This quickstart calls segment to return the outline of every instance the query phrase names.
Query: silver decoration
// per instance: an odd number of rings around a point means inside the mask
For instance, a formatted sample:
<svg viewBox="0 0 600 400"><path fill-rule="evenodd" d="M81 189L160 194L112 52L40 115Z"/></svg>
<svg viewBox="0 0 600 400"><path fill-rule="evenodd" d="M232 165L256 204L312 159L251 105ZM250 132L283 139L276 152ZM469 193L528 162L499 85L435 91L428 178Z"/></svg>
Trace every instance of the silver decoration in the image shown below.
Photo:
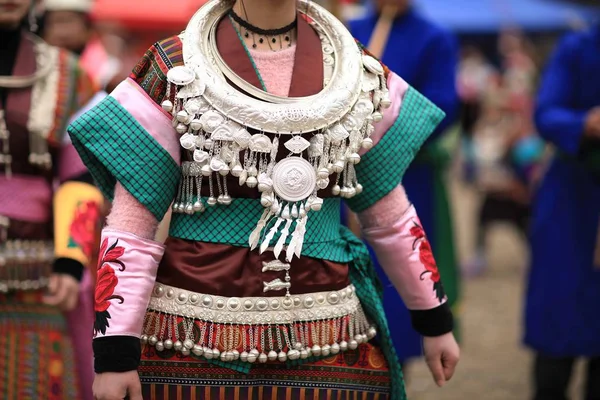
<svg viewBox="0 0 600 400"><path fill-rule="evenodd" d="M306 160L296 157L292 157L283 160L277 163L273 171L273 180L274 190L277 195L284 200L294 202L305 199L314 192L316 184L316 177L315 172L311 164Z"/></svg>
<svg viewBox="0 0 600 400"><path fill-rule="evenodd" d="M297 154L301 154L304 151L310 146L310 142L302 137L303 136L293 136L293 137L284 143L284 145L287 149L293 153Z"/></svg>

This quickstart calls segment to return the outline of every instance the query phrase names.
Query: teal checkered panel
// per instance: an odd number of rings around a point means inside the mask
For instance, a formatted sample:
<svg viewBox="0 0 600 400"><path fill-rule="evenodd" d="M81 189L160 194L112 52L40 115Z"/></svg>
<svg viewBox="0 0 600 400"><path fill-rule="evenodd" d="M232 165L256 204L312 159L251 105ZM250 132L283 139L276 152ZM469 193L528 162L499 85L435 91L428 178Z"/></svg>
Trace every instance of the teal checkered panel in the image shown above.
<svg viewBox="0 0 600 400"><path fill-rule="evenodd" d="M442 110L410 86L404 96L398 119L375 147L368 151L356 167L358 181L365 187L364 192L346 201L354 212L360 212L370 207L386 195L400 183L406 170L415 157L421 147L445 116Z"/></svg>
<svg viewBox="0 0 600 400"><path fill-rule="evenodd" d="M114 188L117 181L154 215L158 220L162 220L175 196L181 174L178 166L169 154L135 119L118 101L111 96L107 96L99 104L72 123L68 130L75 147L103 194L112 201L114 194Z"/></svg>

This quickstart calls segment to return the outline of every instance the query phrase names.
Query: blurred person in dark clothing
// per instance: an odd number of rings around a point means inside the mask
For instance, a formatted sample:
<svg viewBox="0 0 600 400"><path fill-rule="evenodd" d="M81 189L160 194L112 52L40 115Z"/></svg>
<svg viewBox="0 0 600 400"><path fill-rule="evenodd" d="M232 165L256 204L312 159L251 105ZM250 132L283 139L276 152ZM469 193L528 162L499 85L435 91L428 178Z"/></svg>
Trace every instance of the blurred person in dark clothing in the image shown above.
<svg viewBox="0 0 600 400"><path fill-rule="evenodd" d="M455 84L458 59L458 46L455 37L449 32L423 17L413 6L411 0L377 0L372 3L373 10L364 18L349 22L349 28L356 38L365 44L370 42L384 7L395 8L396 13L382 57L383 63L399 73L410 84L426 96L446 113L446 117L428 141L406 173L403 180L409 199L419 211L423 225L429 236L450 304L455 310L458 303L458 290L457 271L452 226L444 178L444 173L451 158L439 140L457 120L459 101ZM410 314L377 264L379 274L385 286L384 303L396 349L400 359L404 361L422 355L421 337L411 328Z"/></svg>
<svg viewBox="0 0 600 400"><path fill-rule="evenodd" d="M575 359L582 356L589 359L585 389L585 400L600 400L600 321L598 309L600 302L600 262L598 258L600 207L600 74L600 26L586 31L567 35L559 44L547 67L541 86L535 115L539 134L556 147L556 153L535 197L531 228L531 249L532 255L525 309L525 343L536 352L534 368L535 400L567 400L567 392Z"/></svg>

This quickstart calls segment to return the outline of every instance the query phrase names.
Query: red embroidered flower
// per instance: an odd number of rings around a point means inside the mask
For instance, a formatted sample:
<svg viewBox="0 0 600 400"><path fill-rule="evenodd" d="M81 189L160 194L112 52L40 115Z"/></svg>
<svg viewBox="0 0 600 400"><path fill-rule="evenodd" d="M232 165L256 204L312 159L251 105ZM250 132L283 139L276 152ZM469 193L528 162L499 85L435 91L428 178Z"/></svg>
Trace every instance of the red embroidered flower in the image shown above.
<svg viewBox="0 0 600 400"><path fill-rule="evenodd" d="M95 294L95 312L105 312L110 306L110 300L117 299L119 300L119 304L122 304L124 300L121 296L115 296L114 291L118 283L118 279L113 268L106 263L98 272Z"/></svg>
<svg viewBox="0 0 600 400"><path fill-rule="evenodd" d="M120 265L120 271L124 271L125 267L123 263L118 259L123 255L125 250L123 246L118 246L118 240L109 248L107 250L108 244L108 238L105 238L101 245L100 252L100 256L98 260L98 270L104 263L115 263Z"/></svg>
<svg viewBox="0 0 600 400"><path fill-rule="evenodd" d="M427 239L426 235L422 227L418 223L414 222L414 226L410 228L410 232L411 236L415 237L413 244L413 250L417 250L417 246L418 244L419 258L425 269L420 275L420 279L424 280L426 275L429 275L429 277L433 283L433 289L436 293L436 297L442 302L445 297L445 292L441 280L440 274L433 253L431 245Z"/></svg>
<svg viewBox="0 0 600 400"><path fill-rule="evenodd" d="M118 245L118 240L108 249L108 239L105 238L101 246L100 252L101 258L99 258L95 295L95 309L94 336L99 333L106 334L106 330L109 326L108 320L112 317L108 311L111 305L111 300L118 300L118 304L123 304L125 299L121 296L115 295L114 292L119 282L115 269L108 263L114 263L119 265L119 271L124 271L125 267L124 263L118 259L124 254L124 247Z"/></svg>
<svg viewBox="0 0 600 400"><path fill-rule="evenodd" d="M432 249L430 244L427 240L423 240L419 247L419 256L420 260L424 265L426 269L425 273L431 273L430 279L435 283L440 282L440 276L438 268L432 252Z"/></svg>
<svg viewBox="0 0 600 400"><path fill-rule="evenodd" d="M79 205L76 210L73 220L70 226L70 235L72 239L81 249L88 259L92 259L95 242L95 237L100 217L100 209L98 204L93 201L88 201Z"/></svg>

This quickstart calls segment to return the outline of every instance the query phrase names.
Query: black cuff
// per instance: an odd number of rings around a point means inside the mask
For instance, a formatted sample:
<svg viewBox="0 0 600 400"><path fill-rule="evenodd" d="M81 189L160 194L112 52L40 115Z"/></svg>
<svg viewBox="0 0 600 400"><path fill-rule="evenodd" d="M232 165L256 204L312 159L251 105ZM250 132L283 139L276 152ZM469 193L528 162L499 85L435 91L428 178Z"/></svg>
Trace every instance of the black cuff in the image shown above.
<svg viewBox="0 0 600 400"><path fill-rule="evenodd" d="M97 338L93 340L94 361L94 369L96 373L113 372L124 372L136 370L140 364L141 354L141 343L139 338L128 336L111 336L107 337Z"/></svg>
<svg viewBox="0 0 600 400"><path fill-rule="evenodd" d="M440 336L453 331L454 326L453 315L447 303L444 303L438 307L428 310L410 310L411 315L412 325L417 332L423 336L432 337Z"/></svg>
<svg viewBox="0 0 600 400"><path fill-rule="evenodd" d="M67 258L59 258L54 261L53 268L53 273L66 274L74 277L77 281L81 281L84 269L84 266L79 262L73 259Z"/></svg>

